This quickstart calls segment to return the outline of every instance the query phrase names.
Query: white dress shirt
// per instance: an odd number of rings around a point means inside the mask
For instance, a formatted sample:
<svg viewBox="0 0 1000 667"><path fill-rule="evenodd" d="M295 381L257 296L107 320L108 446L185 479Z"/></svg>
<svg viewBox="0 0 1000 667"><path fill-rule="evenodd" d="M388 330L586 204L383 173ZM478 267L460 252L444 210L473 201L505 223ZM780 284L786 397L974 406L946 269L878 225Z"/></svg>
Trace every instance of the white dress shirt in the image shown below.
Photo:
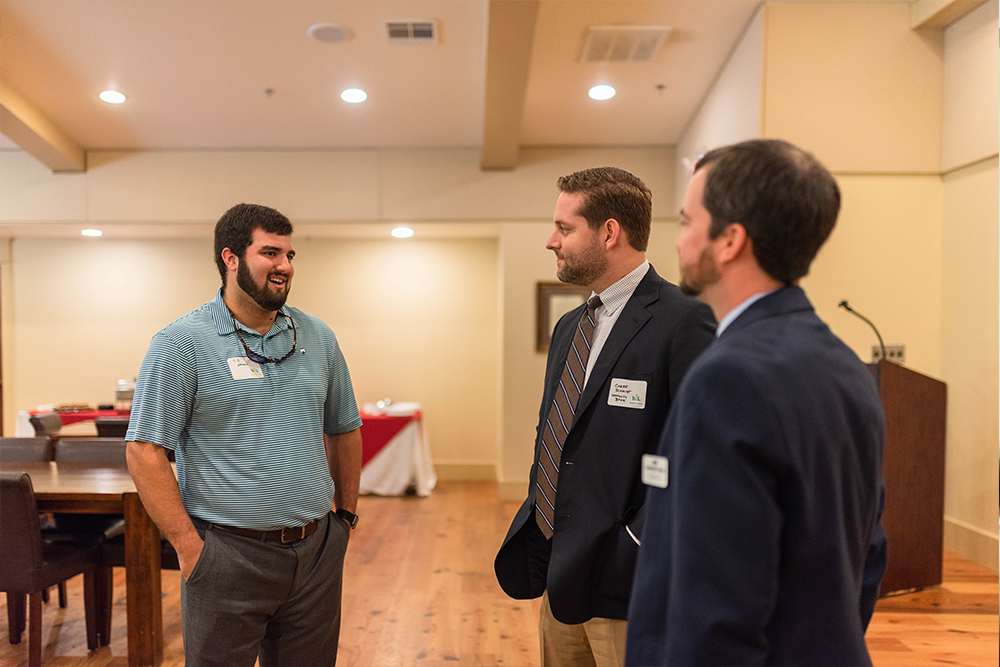
<svg viewBox="0 0 1000 667"><path fill-rule="evenodd" d="M589 379L591 372L602 349L625 305L649 269L649 262L645 260L637 268L599 294L602 304L595 311L596 324L585 376L584 387ZM592 297L597 293L592 293Z"/></svg>

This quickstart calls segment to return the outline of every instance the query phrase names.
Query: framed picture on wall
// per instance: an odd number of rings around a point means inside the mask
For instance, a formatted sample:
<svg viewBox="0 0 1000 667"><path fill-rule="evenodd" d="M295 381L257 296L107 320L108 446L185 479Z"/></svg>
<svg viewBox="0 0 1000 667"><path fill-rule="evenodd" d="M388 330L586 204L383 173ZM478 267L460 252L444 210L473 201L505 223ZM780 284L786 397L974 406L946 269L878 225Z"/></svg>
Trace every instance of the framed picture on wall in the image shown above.
<svg viewBox="0 0 1000 667"><path fill-rule="evenodd" d="M540 352L547 352L554 327L562 315L584 303L591 296L591 289L584 287L564 283L538 282L537 287L536 350Z"/></svg>

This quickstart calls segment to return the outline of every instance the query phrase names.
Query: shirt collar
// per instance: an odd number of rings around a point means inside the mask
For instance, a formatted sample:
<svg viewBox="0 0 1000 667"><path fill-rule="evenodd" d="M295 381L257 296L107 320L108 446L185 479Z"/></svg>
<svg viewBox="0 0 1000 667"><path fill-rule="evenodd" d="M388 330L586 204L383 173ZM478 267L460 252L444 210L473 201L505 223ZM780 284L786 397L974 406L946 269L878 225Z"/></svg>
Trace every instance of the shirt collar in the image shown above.
<svg viewBox="0 0 1000 667"><path fill-rule="evenodd" d="M600 293L602 306L606 315L612 315L625 305L647 272L650 266L648 260L644 260L638 267ZM592 292L592 297L596 294Z"/></svg>
<svg viewBox="0 0 1000 667"><path fill-rule="evenodd" d="M230 335L235 333L234 319L223 298L223 290L220 286L214 299L207 304L217 331L218 335ZM290 328L290 319L286 307L282 306L277 312L283 317L276 317L272 329L277 326L279 331ZM244 331L253 334L260 335L259 333L244 326Z"/></svg>
<svg viewBox="0 0 1000 667"><path fill-rule="evenodd" d="M767 290L769 291L760 292L753 295L739 304L728 313L717 326L715 334L717 338L722 334L724 330L755 302L777 290Z"/></svg>

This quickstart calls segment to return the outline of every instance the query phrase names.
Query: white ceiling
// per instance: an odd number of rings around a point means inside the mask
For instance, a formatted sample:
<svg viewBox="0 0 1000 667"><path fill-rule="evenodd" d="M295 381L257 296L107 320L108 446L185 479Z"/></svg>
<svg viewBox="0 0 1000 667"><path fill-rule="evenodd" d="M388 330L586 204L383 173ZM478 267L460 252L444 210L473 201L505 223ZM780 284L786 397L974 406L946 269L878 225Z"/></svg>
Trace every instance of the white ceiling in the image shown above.
<svg viewBox="0 0 1000 667"><path fill-rule="evenodd" d="M519 6L534 7L533 47L512 46L490 31L490 18L525 0L277 0L0 0L0 77L82 149L449 147L482 147L488 85L497 86L492 98L524 99L519 120L504 137L516 145L555 146L590 145L674 145L760 3L756 0L543 0ZM578 62L586 27L603 24L651 24L672 26L672 33L654 63L588 64ZM392 19L437 19L440 38L437 45L389 45L383 23ZM522 82L509 91L487 76L487 55L499 62L527 62ZM323 21L350 27L354 39L338 44L320 43L306 36L308 27ZM619 94L605 103L589 100L587 90L596 83L611 83ZM370 98L358 106L339 100L341 89L362 87ZM104 89L118 89L129 98L120 106L107 105L96 97Z"/></svg>

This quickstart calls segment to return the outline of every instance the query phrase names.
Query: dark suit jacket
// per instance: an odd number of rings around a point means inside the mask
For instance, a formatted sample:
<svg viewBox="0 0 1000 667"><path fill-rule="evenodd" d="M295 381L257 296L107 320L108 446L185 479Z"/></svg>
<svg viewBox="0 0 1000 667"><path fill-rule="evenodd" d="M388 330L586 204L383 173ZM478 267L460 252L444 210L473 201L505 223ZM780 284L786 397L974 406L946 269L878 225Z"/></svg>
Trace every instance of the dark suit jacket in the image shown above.
<svg viewBox="0 0 1000 667"><path fill-rule="evenodd" d="M555 506L555 534L547 544L536 524L534 505L537 463L531 468L529 493L515 517L495 561L495 571L502 589L516 599L537 598L547 589L553 615L564 623L580 623L595 617L625 619L637 548L625 529L626 523L641 540L641 509L646 494L640 479L640 456L654 450L673 397L687 368L714 337L714 319L708 306L682 294L678 288L659 277L651 266L621 313L599 355L581 398L562 455ZM565 315L555 327L550 347L539 419L540 428L545 422L584 305ZM647 383L644 410L608 405L612 379L642 380ZM535 457L536 463L541 439L536 436Z"/></svg>
<svg viewBox="0 0 1000 667"><path fill-rule="evenodd" d="M817 317L803 291L796 287L778 290L748 307L695 362L681 388L657 452L669 460L668 487L649 487L646 520L629 617L626 665L871 665L863 635L885 566L884 534L879 529L885 418L877 387L867 367Z"/></svg>

